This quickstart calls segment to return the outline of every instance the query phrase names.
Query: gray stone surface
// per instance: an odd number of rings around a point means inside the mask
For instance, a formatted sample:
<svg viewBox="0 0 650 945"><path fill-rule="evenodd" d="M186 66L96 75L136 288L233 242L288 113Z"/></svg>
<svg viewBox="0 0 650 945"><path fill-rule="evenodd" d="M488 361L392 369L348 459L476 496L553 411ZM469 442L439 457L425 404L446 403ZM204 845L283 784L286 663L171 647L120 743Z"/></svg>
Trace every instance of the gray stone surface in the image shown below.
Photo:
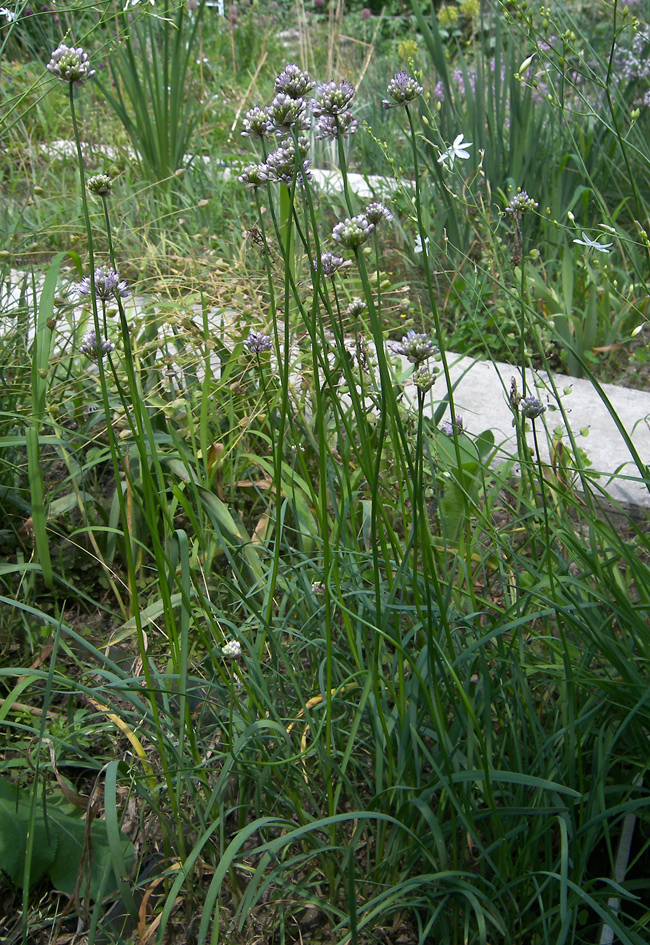
<svg viewBox="0 0 650 945"><path fill-rule="evenodd" d="M584 451L589 461L588 476L595 477L595 488L604 490L616 502L650 508L649 476L650 454L650 393L606 384L601 385L602 397L590 380L554 374L551 381L546 373L526 371L527 393L535 393L548 408L536 423L543 460L549 462L548 442L555 430L562 431L563 444L570 450L571 445L567 430L569 426L580 450ZM470 434L477 435L487 429L493 430L499 449L498 458L516 457L516 445L508 396L511 378L515 377L520 394L522 389L521 371L506 364L480 361L449 354L452 382L457 385L454 391L455 410L463 416L465 426ZM646 467L642 476L612 416L612 410L616 414ZM439 377L431 392L434 407L444 396L444 380ZM415 391L411 388L408 395L415 402ZM534 445L531 431L527 442Z"/></svg>

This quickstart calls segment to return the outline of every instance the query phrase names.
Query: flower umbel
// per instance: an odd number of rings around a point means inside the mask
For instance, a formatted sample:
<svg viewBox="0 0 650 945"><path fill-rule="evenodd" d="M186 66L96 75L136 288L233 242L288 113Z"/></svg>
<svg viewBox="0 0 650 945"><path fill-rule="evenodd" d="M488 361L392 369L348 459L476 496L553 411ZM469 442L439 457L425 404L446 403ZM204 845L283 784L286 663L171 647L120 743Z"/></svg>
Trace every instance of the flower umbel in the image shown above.
<svg viewBox="0 0 650 945"><path fill-rule="evenodd" d="M264 185L268 180L267 166L264 163L247 165L243 170L242 174L237 179L247 187L257 188Z"/></svg>
<svg viewBox="0 0 650 945"><path fill-rule="evenodd" d="M360 214L352 218L348 218L338 224L333 228L332 235L333 239L347 249L356 249L365 243L375 229L375 225L369 221L365 214Z"/></svg>
<svg viewBox="0 0 650 945"><path fill-rule="evenodd" d="M87 53L80 47L71 47L61 44L57 49L53 51L47 69L60 80L74 86L78 86L95 75L95 71L90 68Z"/></svg>
<svg viewBox="0 0 650 945"><path fill-rule="evenodd" d="M345 263L343 257L334 254L330 252L325 252L321 254L320 261L320 268L324 275L331 276ZM315 270L318 270L319 266L318 260L313 260L313 266Z"/></svg>
<svg viewBox="0 0 650 945"><path fill-rule="evenodd" d="M81 345L79 347L80 352L93 360L101 359L105 354L114 350L115 346L111 341L99 339L94 329L90 329L83 336Z"/></svg>
<svg viewBox="0 0 650 945"><path fill-rule="evenodd" d="M442 164L450 170L453 169L456 159L465 160L471 157L468 149L472 146L472 142L465 142L463 133L455 138L453 143L438 157L438 163Z"/></svg>
<svg viewBox="0 0 650 945"><path fill-rule="evenodd" d="M536 395L529 395L522 398L520 402L520 407L522 415L525 419L533 420L541 416L545 412L546 407Z"/></svg>
<svg viewBox="0 0 650 945"><path fill-rule="evenodd" d="M269 113L268 109L263 109L258 106L253 106L246 114L243 120L243 129L240 135L249 137L266 138L270 137L273 132L274 125Z"/></svg>
<svg viewBox="0 0 650 945"><path fill-rule="evenodd" d="M405 357L412 363L419 364L433 355L436 351L436 347L433 341L428 335L411 330L403 337L401 342L389 342L388 346L394 353Z"/></svg>
<svg viewBox="0 0 650 945"><path fill-rule="evenodd" d="M313 89L315 85L308 72L302 70L295 64L289 62L275 80L275 89L276 93L283 93L294 99L300 99Z"/></svg>
<svg viewBox="0 0 650 945"><path fill-rule="evenodd" d="M367 206L364 213L369 222L375 225L379 224L383 219L387 222L393 222L393 216L389 209L382 203L374 201Z"/></svg>
<svg viewBox="0 0 650 945"><path fill-rule="evenodd" d="M98 174L88 178L86 185L89 192L98 196L107 196L112 191L112 180L107 174Z"/></svg>
<svg viewBox="0 0 650 945"><path fill-rule="evenodd" d="M432 370L422 364L415 371L412 376L412 380L417 389L423 394L427 393L433 386L435 382L438 369L434 368Z"/></svg>
<svg viewBox="0 0 650 945"><path fill-rule="evenodd" d="M130 291L126 282L120 280L119 273L111 268L99 267L95 270L93 279L96 297L103 301L108 301L114 298L124 298L128 296ZM74 286L73 290L79 298L91 295L91 277L86 277Z"/></svg>
<svg viewBox="0 0 650 945"><path fill-rule="evenodd" d="M525 190L519 190L510 200L505 209L505 213L513 215L520 216L524 213L535 210L539 204L531 198Z"/></svg>
<svg viewBox="0 0 650 945"><path fill-rule="evenodd" d="M312 106L313 113L317 119L324 115L334 117L348 110L355 95L355 88L345 80L339 83L333 81L320 85L316 90Z"/></svg>
<svg viewBox="0 0 650 945"><path fill-rule="evenodd" d="M423 93L423 89L414 78L409 76L404 70L396 73L386 89L387 99L382 101L383 107L387 109L402 106L406 106L417 98Z"/></svg>
<svg viewBox="0 0 650 945"><path fill-rule="evenodd" d="M269 351L272 347L272 341L270 336L261 332L256 332L251 330L247 339L244 340L244 346L253 354L259 355L264 352Z"/></svg>
<svg viewBox="0 0 650 945"><path fill-rule="evenodd" d="M230 640L221 648L222 655L227 659L238 659L241 655L241 645L238 641Z"/></svg>
<svg viewBox="0 0 650 945"><path fill-rule="evenodd" d="M443 434L449 437L453 437L455 430L458 436L464 432L464 421L462 415L456 414L454 421L448 419L441 422L439 429Z"/></svg>

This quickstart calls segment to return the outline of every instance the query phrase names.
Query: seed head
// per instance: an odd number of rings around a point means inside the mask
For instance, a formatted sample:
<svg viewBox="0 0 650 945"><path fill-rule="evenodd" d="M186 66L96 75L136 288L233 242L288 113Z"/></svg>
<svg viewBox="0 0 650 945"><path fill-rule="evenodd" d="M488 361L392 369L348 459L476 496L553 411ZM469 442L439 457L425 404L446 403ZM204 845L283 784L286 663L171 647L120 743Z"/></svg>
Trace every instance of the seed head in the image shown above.
<svg viewBox="0 0 650 945"><path fill-rule="evenodd" d="M76 48L62 44L52 52L51 59L46 68L60 80L73 86L79 86L95 75L95 70L90 69L87 53L80 47Z"/></svg>
<svg viewBox="0 0 650 945"><path fill-rule="evenodd" d="M387 99L383 100L382 104L386 109L408 105L423 93L423 89L412 76L409 76L404 70L396 73L394 77L390 82L387 88Z"/></svg>

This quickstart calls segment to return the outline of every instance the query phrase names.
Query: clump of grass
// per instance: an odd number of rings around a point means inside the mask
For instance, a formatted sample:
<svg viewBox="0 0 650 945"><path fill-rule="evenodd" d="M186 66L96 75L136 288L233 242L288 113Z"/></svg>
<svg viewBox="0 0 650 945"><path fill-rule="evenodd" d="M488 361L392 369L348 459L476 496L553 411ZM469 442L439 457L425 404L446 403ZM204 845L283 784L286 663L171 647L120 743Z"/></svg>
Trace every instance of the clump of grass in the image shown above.
<svg viewBox="0 0 650 945"><path fill-rule="evenodd" d="M424 80L405 71L387 77L382 107L409 147L413 185L388 205L355 197L347 173L357 131L355 89L343 81L318 83L294 65L277 75L270 111L245 117L258 131L253 163L241 169L240 185L249 184L249 238L237 263L237 291L219 285L219 305L196 269L176 259L191 293L142 298L130 281L132 236L121 223L128 200L110 176L88 178L81 150L86 61L77 48L73 77L63 79L75 134L85 252L62 282L59 256L41 284L26 279L16 328L2 336L1 483L8 511L2 600L24 652L8 654L0 671L10 747L1 764L17 781L59 792L64 769L79 794L105 823L117 906L111 919L101 902L74 896L69 911L94 941L99 929L119 942L138 921L162 940L179 922L197 943L265 934L293 941L319 928L341 945L405 934L414 942L594 942L605 922L623 943L643 942L643 847L624 882L612 880L621 823L630 812L646 822L648 544L645 531L623 509L607 512L574 440L554 466L542 461L541 440L551 436L539 392L526 387L526 362L547 359L547 338L560 339L588 374L584 353L560 325L544 325L533 301L530 242L538 195L513 197L491 234L492 270L474 260L477 284L501 281L511 312L518 377L509 394L518 452L507 457L491 430L468 433L456 413L439 285L440 250L428 224L424 136L435 133L436 173L445 205L462 223L468 207L485 209L479 135L447 135L421 105ZM386 327L389 298L383 258L386 236L398 225L411 242L419 239L427 302L397 332ZM338 220L310 181L308 133L313 129L335 148L345 187ZM17 898L23 942L39 930L28 852ZM598 278L593 259L579 264L571 227L562 222L567 260ZM135 875L125 875L120 826L139 852ZM159 218L155 246L176 249L179 237ZM169 273L152 267L141 283L160 289ZM629 431L623 431L641 479L646 473ZM508 226L515 233L508 261L501 237ZM455 252L472 248L459 223ZM30 366L6 376L17 354ZM54 649L29 656L52 638ZM155 880L144 865L156 857Z"/></svg>

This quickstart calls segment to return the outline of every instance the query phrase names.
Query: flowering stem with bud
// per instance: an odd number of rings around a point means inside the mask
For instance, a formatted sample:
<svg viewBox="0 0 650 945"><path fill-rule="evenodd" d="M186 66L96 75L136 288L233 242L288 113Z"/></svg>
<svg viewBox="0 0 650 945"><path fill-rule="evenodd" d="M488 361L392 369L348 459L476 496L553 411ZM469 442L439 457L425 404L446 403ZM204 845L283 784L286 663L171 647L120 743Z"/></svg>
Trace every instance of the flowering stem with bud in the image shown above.
<svg viewBox="0 0 650 945"><path fill-rule="evenodd" d="M452 381L445 347L443 330L439 311L436 302L430 262L429 253L424 251L423 257L428 294L431 306L440 359L445 380L447 397L451 416L456 417ZM410 107L406 103L405 108L408 119L413 160L415 187L415 201L418 231L423 247L427 238L423 221L422 212L418 157L417 152L417 138ZM469 557L471 550L471 528L468 497L464 489L460 489L465 507L466 545L465 550ZM457 426L453 424L452 432L458 472L463 468ZM470 578L468 588L473 604L476 605L473 582ZM471 573L470 562L468 558L468 574Z"/></svg>
<svg viewBox="0 0 650 945"><path fill-rule="evenodd" d="M130 510L126 495L121 487L120 453L112 426L107 381L102 357L97 360L102 401L106 419L108 440L122 525L129 586L130 608L134 620L147 691L151 694L150 705L154 721L160 759L175 824L180 822L178 800L170 769L166 748L162 740L163 727L160 720L159 708L154 695L155 687L153 683L138 598L137 575L133 543L130 532ZM82 208L88 243L88 251L90 271L90 293L94 330L97 338L101 338L101 330L95 281L94 251L91 225L85 181L84 164L74 97L75 82L68 80L69 101L80 176ZM151 456L146 447L141 412L138 408L140 400L131 356L125 358L138 433L137 442L141 452L141 466L147 470ZM121 298L118 293L117 300L120 313L124 343L128 346L128 327ZM179 830L176 839L181 857L185 856L185 840L183 832ZM144 493L153 503L155 490L144 488ZM128 464L124 469L127 483L131 482Z"/></svg>

